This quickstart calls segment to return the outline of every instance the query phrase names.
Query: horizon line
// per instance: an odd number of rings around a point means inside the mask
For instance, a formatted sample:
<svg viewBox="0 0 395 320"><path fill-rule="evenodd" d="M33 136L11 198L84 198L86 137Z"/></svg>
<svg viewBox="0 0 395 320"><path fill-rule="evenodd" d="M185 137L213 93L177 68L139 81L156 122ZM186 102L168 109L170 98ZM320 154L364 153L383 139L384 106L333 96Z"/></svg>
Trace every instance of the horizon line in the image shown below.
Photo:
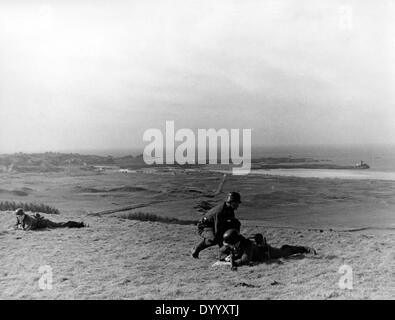
<svg viewBox="0 0 395 320"><path fill-rule="evenodd" d="M122 153L124 157L128 152L130 156L131 155L137 153L137 155L142 154L145 147L133 147L129 148L93 148L59 149L44 149L26 150L24 151L20 150L12 152L0 152L0 155L10 155L22 153L23 154L33 154L56 153L70 154L93 155L99 155L103 156L103 153L108 153L109 157L113 153ZM366 147L394 147L395 150L395 143L368 143L364 144L354 143L343 143L335 144L284 144L262 145L252 145L252 152L257 149L275 149L279 148L283 149L290 148L305 148L328 147L332 148L341 147L359 147L357 148ZM198 148L194 149L198 151ZM220 150L220 147L217 149ZM98 152L99 154L95 154Z"/></svg>

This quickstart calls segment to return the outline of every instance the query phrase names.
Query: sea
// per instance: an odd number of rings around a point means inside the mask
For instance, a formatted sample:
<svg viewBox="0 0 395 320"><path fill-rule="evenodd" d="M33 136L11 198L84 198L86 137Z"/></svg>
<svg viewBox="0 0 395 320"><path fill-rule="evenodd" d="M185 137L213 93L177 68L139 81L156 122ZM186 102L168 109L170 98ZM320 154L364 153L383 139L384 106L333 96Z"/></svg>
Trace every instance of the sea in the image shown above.
<svg viewBox="0 0 395 320"><path fill-rule="evenodd" d="M357 146L344 145L340 146L319 146L316 145L312 146L284 146L262 147L256 147L252 149L252 158L273 157L311 158L316 160L320 160L324 163L330 163L338 165L350 166L360 162L361 160L369 165L371 170L389 172L395 172L395 145L379 145Z"/></svg>
<svg viewBox="0 0 395 320"><path fill-rule="evenodd" d="M362 161L371 167L368 169L349 170L327 169L277 169L265 170L261 169L255 170L251 173L287 176L305 177L353 179L369 179L388 180L395 181L395 145L349 145L335 146L331 145L321 146L313 145L315 146L285 146L257 147L252 150L252 158L266 158L271 157L278 158L282 157L303 158L309 158L321 161L318 163L348 166L353 166Z"/></svg>

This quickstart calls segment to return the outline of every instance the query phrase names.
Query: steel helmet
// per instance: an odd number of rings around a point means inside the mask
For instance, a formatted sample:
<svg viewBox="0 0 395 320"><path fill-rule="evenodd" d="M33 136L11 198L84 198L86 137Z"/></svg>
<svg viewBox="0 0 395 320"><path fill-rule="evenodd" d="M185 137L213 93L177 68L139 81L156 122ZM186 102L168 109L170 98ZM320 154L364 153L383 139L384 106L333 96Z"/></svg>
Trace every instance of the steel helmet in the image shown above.
<svg viewBox="0 0 395 320"><path fill-rule="evenodd" d="M22 208L19 208L15 210L15 215L24 215L25 214Z"/></svg>
<svg viewBox="0 0 395 320"><path fill-rule="evenodd" d="M237 192L230 192L227 197L226 202L229 202L234 201L240 203L241 203L241 197L239 193Z"/></svg>
<svg viewBox="0 0 395 320"><path fill-rule="evenodd" d="M223 240L224 244L228 244L233 245L237 243L240 239L240 233L235 229L230 229L226 231L223 236Z"/></svg>

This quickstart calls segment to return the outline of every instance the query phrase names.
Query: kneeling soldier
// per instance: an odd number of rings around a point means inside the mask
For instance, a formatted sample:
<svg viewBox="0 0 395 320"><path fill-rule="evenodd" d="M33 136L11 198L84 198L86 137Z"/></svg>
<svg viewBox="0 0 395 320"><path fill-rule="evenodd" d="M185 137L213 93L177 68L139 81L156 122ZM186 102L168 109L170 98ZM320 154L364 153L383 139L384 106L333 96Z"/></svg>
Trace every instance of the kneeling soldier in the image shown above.
<svg viewBox="0 0 395 320"><path fill-rule="evenodd" d="M192 257L198 258L200 251L217 244L221 247L222 245L222 237L225 231L232 228L240 230L240 224L239 220L235 218L235 214L234 212L238 207L241 202L240 194L236 192L229 193L225 202L218 205L207 212L198 224L198 233L203 238L192 251Z"/></svg>

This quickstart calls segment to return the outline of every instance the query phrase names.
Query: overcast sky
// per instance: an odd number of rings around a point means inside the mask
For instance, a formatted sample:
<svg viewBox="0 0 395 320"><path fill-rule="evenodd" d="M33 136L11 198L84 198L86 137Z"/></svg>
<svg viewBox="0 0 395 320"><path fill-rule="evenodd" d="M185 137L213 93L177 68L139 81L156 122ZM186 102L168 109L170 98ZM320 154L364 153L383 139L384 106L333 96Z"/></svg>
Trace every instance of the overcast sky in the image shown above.
<svg viewBox="0 0 395 320"><path fill-rule="evenodd" d="M281 0L203 1L176 0L172 1L4 1L0 2L0 152L130 148L146 146L141 137L147 128L164 128L166 120L174 120L176 128L253 128L253 145L395 143L395 7L392 1Z"/></svg>

